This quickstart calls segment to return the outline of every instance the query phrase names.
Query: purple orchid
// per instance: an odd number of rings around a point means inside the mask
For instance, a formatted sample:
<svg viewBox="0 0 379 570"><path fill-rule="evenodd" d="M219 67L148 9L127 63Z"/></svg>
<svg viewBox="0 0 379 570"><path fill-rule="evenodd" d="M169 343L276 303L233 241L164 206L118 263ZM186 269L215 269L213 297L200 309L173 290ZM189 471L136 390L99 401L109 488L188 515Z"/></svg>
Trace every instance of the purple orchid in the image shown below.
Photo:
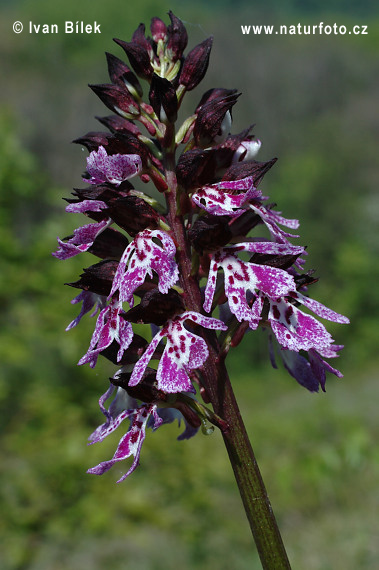
<svg viewBox="0 0 379 570"><path fill-rule="evenodd" d="M86 251L92 246L96 238L109 224L106 220L104 220L98 223L91 223L74 230L74 235L67 241L63 241L58 238L57 240L60 247L52 255L59 259L64 260L70 258Z"/></svg>
<svg viewBox="0 0 379 570"><path fill-rule="evenodd" d="M189 320L196 324L208 329L219 330L227 330L226 325L217 319L204 316L198 313L188 311L169 321L154 337L143 355L135 366L130 379L129 385L134 386L139 383L148 364L161 340L166 337L167 341L164 351L159 363L157 373L158 388L166 393L187 392L195 392L187 372L202 366L209 354L206 342L199 336L187 330L184 326L184 321Z"/></svg>
<svg viewBox="0 0 379 570"><path fill-rule="evenodd" d="M60 247L52 255L63 261L86 251L90 248L98 235L110 224L111 220L105 219L97 223L91 223L75 229L72 237L66 241L63 241L57 238ZM66 208L67 212L83 213L90 212L100 212L108 206L104 202L95 200L85 200L81 202L69 204Z"/></svg>
<svg viewBox="0 0 379 570"><path fill-rule="evenodd" d="M211 185L206 185L199 189L192 197L193 202L199 207L214 215L228 215L233 217L237 217L245 211L242 207L246 202L253 198L258 198L262 199L262 192L254 187L253 177L250 176L243 179L234 181L224 181Z"/></svg>
<svg viewBox="0 0 379 570"><path fill-rule="evenodd" d="M177 440L189 439L197 433L198 428L190 425L178 409L166 407L160 408L154 404L148 404L144 402L138 403L136 399L130 396L124 388L111 384L109 388L99 399L99 406L106 419L105 423L99 426L89 437L89 445L100 442L117 429L125 419L130 419L130 426L127 432L121 439L113 458L109 461L105 461L87 471L88 473L100 475L107 471L116 463L134 455L134 460L128 471L116 482L121 482L132 473L139 464L140 455L147 428L156 429L164 424L171 423L177 420L179 427L183 419L185 424L185 430L178 436ZM105 402L115 394L114 398L108 408L105 407ZM117 380L123 372L123 367L115 375L112 380Z"/></svg>
<svg viewBox="0 0 379 570"><path fill-rule="evenodd" d="M199 207L214 215L227 215L233 217L237 217L244 213L248 207L258 215L269 230L271 235L276 242L281 243L289 243L287 237L297 238L298 235L288 233L279 228L278 224L294 229L299 228L299 221L295 219L288 219L281 216L279 212L276 212L270 208L264 207L261 202L268 198L263 196L261 191L254 187L254 183L252 175L235 181L223 181L213 185L207 185L199 189L192 197L193 202Z"/></svg>
<svg viewBox="0 0 379 570"><path fill-rule="evenodd" d="M337 357L340 349L317 316L341 324L349 320L302 293L315 281L310 272L302 273L304 247L289 243L299 225L298 219L284 219L257 187L276 159L265 162L253 160L261 145L249 128L236 135L230 134L232 110L239 96L236 89L209 89L179 129L175 126L184 96L198 85L207 70L213 38L206 39L186 55L187 33L182 22L170 12L170 27L155 17L151 27L152 39L146 37L142 23L129 42L115 41L125 52L133 71L114 55L107 55L111 84L91 86L102 101L122 118L114 116L99 119L111 133L91 133L76 140L88 148L86 180L91 186L76 191L65 211L86 214L94 222L76 229L71 237L60 241L54 256L62 260L87 251L102 260L85 269L79 280L69 284L83 290L71 303L83 303L79 314L66 328L74 328L86 313L98 317L89 347L79 362L94 367L100 354L123 365L99 403L106 420L90 437L92 443L102 441L127 418L131 423L112 458L87 471L102 475L118 462L133 456L132 465L119 481L123 480L136 469L147 430L183 418L186 426L179 439L190 437L201 427L206 433L208 420L222 430L232 463L250 519L260 521L255 505L267 507L267 520L272 516L264 489L256 483L261 480L224 364L230 347L238 344L247 330L259 327L270 330L270 339L280 346L279 353L287 371L309 391L325 390L326 372L342 377L326 360ZM139 175L138 183L150 182L160 194L154 198L124 182ZM259 539L259 544L270 546L266 567L271 567L271 536ZM277 527L268 520L254 526L258 530ZM144 90L135 75L149 83ZM299 309L299 304L313 312L315 317ZM252 490L258 501L251 501L248 495ZM108 409L104 403L116 394ZM200 402L212 404L213 412ZM156 360L156 367L148 367L151 360ZM143 92L148 93L148 101L143 101Z"/></svg>
<svg viewBox="0 0 379 570"><path fill-rule="evenodd" d="M97 151L92 151L87 159L87 171L90 176L90 179L84 178L85 181L94 184L100 184L106 182L119 186L122 182L131 178L139 174L142 168L142 162L140 156L135 154L118 154L108 155L104 147L100 145Z"/></svg>
<svg viewBox="0 0 379 570"><path fill-rule="evenodd" d="M226 247L218 251L212 256L205 294L204 310L211 312L212 303L216 286L218 269L222 268L224 272L224 282L225 292L228 299L230 310L240 322L247 321L251 329L255 330L258 325L263 305L263 297L258 295L253 305L249 306L247 299L248 292L260 291L270 298L275 298L284 296L295 290L296 286L293 276L284 270L266 265L240 261L237 256L238 252L245 251L255 253L275 255L300 255L305 248L268 242L248 242Z"/></svg>
<svg viewBox="0 0 379 570"><path fill-rule="evenodd" d="M177 282L179 275L178 269L175 259L175 254L176 250L174 242L168 234L160 230L144 230L137 235L132 242L128 245L123 254L113 281L113 285L110 294L112 295L119 290L119 297L122 302L127 301L132 308L134 303L133 296L134 291L144 282L147 274L151 279L153 276L153 271L158 274L159 279L158 288L161 293L167 293L170 288ZM162 245L161 247L153 241L153 238L159 239Z"/></svg>
<svg viewBox="0 0 379 570"><path fill-rule="evenodd" d="M313 317L303 312L292 303L284 298L279 298L275 300L269 299L270 307L268 317L271 327L280 345L290 350L297 352L301 350L308 351L314 349L322 354L329 350L333 341L331 336L323 325ZM305 296L298 292L291 292L290 299L294 300L306 306L319 316L331 321L343 324L350 323L348 318L333 311L320 303Z"/></svg>
<svg viewBox="0 0 379 570"><path fill-rule="evenodd" d="M121 439L112 460L105 461L92 468L87 470L87 473L101 475L107 471L117 463L126 459L131 456L135 456L132 465L129 469L117 482L121 482L131 474L139 464L139 461L142 445L146 435L146 428L151 414L154 419L154 429L158 428L163 422L157 413L157 406L154 404L142 404L142 406L121 412L107 427L100 426L104 428L91 435L92 443L100 442L117 428L125 418L131 418L131 424L129 430Z"/></svg>
<svg viewBox="0 0 379 570"><path fill-rule="evenodd" d="M81 365L88 362L92 368L95 367L98 356L101 352L111 345L114 340L119 344L119 350L117 356L117 361L120 361L124 353L129 346L133 338L133 334L132 325L122 317L123 312L122 307L122 303L115 297L110 300L109 305L102 309L97 319L95 330L92 337L89 348L86 354L79 360L78 364Z"/></svg>

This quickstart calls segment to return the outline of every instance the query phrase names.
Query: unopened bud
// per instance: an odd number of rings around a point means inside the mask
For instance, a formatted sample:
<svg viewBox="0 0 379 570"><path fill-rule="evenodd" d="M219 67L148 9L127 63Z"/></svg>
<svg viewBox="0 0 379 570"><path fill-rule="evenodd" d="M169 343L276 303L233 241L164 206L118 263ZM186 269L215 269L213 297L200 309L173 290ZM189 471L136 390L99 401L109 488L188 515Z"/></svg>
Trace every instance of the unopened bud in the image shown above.
<svg viewBox="0 0 379 570"><path fill-rule="evenodd" d="M130 64L135 72L138 76L149 81L151 78L153 73L153 69L150 63L150 59L149 54L146 48L136 42L126 42L118 39L114 39L115 42L123 48L129 59Z"/></svg>
<svg viewBox="0 0 379 570"><path fill-rule="evenodd" d="M151 23L150 28L153 40L157 43L160 41L166 42L167 40L167 28L165 24L161 19L157 17L153 17L151 21Z"/></svg>
<svg viewBox="0 0 379 570"><path fill-rule="evenodd" d="M142 97L143 93L142 88L136 76L135 75L124 62L115 56L107 52L106 55L108 66L108 72L112 83L116 84L122 87L126 86L129 91L133 96Z"/></svg>
<svg viewBox="0 0 379 570"><path fill-rule="evenodd" d="M134 196L127 196L111 200L108 205L108 207L105 211L117 225L124 229L133 237L139 232L147 228L156 229L159 224L159 216L155 210L141 198Z"/></svg>
<svg viewBox="0 0 379 570"><path fill-rule="evenodd" d="M150 102L159 120L164 123L171 122L171 123L175 122L177 118L178 102L176 92L171 82L166 79L154 74L153 75L150 88L149 97Z"/></svg>
<svg viewBox="0 0 379 570"><path fill-rule="evenodd" d="M168 38L166 50L168 57L174 62L180 59L187 45L188 41L188 37L186 29L181 20L174 15L170 10L169 15L171 22L167 29L167 34Z"/></svg>
<svg viewBox="0 0 379 570"><path fill-rule="evenodd" d="M132 118L140 115L140 109L138 104L127 90L112 84L101 84L97 85L89 85L89 86L109 109L118 113L127 118Z"/></svg>
<svg viewBox="0 0 379 570"><path fill-rule="evenodd" d="M234 93L225 97L222 96L215 99L211 99L200 106L194 128L194 137L197 145L204 147L208 146L213 143L220 143L224 141L230 132L231 122L231 115L230 111L236 102L240 94Z"/></svg>
<svg viewBox="0 0 379 570"><path fill-rule="evenodd" d="M180 76L179 83L186 88L187 91L194 89L201 81L204 77L208 67L210 53L213 41L213 37L209 37L190 51L185 59Z"/></svg>

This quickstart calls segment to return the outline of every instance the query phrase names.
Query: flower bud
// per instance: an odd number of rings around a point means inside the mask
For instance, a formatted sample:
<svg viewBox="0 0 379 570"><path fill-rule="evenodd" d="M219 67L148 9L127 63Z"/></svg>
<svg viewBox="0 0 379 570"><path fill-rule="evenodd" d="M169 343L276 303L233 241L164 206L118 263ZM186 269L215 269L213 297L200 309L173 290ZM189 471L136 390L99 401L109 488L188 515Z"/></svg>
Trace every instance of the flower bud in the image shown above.
<svg viewBox="0 0 379 570"><path fill-rule="evenodd" d="M231 122L231 118L230 111L236 102L240 94L236 93L232 93L226 97L222 96L215 99L211 99L200 106L193 131L196 144L203 147L208 146L214 142L219 143L223 142L229 133Z"/></svg>
<svg viewBox="0 0 379 570"><path fill-rule="evenodd" d="M186 88L187 91L194 89L201 81L204 77L208 67L210 53L213 41L213 37L211 36L191 50L185 59L180 75L179 83Z"/></svg>
<svg viewBox="0 0 379 570"><path fill-rule="evenodd" d="M136 323L152 323L158 326L164 325L167 321L167 320L184 311L184 305L182 299L177 291L170 289L167 294L160 293L158 289L154 288L144 294L139 305L131 309L126 313L125 317L128 321Z"/></svg>
<svg viewBox="0 0 379 570"><path fill-rule="evenodd" d="M87 148L88 151L91 152L98 149L101 145L109 151L110 141L114 138L112 134L101 132L91 132L93 131L87 133L87 134L72 141L75 144L79 144Z"/></svg>
<svg viewBox="0 0 379 570"><path fill-rule="evenodd" d="M154 57L154 52L151 40L145 36L145 24L141 23L133 34L132 39L132 43L136 43L146 50L151 61Z"/></svg>
<svg viewBox="0 0 379 570"><path fill-rule="evenodd" d="M159 216L155 210L141 198L134 196L127 196L111 200L105 212L109 215L116 224L127 231L133 237L146 228L156 229L159 225Z"/></svg>
<svg viewBox="0 0 379 570"><path fill-rule="evenodd" d="M211 88L204 93L196 109L196 114L204 104L211 101L222 97L224 98L237 93L237 89L214 88Z"/></svg>
<svg viewBox="0 0 379 570"><path fill-rule="evenodd" d="M129 59L130 64L137 75L142 78L150 81L153 73L153 69L150 62L150 58L147 49L140 44L134 41L129 43L118 39L114 39L115 42L123 48Z"/></svg>
<svg viewBox="0 0 379 570"><path fill-rule="evenodd" d="M143 93L142 88L136 76L135 75L124 62L115 56L107 52L106 51L106 55L108 66L108 72L112 83L116 84L122 87L126 86L130 93L134 96L142 97Z"/></svg>
<svg viewBox="0 0 379 570"><path fill-rule="evenodd" d="M138 126L129 120L123 118L118 115L112 115L105 117L96 117L97 120L106 127L113 133L127 134L131 134L137 137L142 134Z"/></svg>
<svg viewBox="0 0 379 570"><path fill-rule="evenodd" d="M175 122L177 118L178 102L176 92L171 82L164 78L160 77L154 73L152 78L149 95L150 102L159 120L164 123L171 122L171 123Z"/></svg>
<svg viewBox="0 0 379 570"><path fill-rule="evenodd" d="M200 179L201 180L203 172L208 165L211 158L210 152L206 150L194 149L188 151L181 155L178 161L176 172L178 182L184 189L189 190L201 185Z"/></svg>
<svg viewBox="0 0 379 570"><path fill-rule="evenodd" d="M168 26L167 31L168 40L167 43L166 52L169 58L174 62L181 58L186 47L188 42L188 37L186 29L181 20L174 15L170 10L169 15L172 24Z"/></svg>
<svg viewBox="0 0 379 570"><path fill-rule="evenodd" d="M153 17L151 21L151 23L150 28L153 40L157 43L160 41L165 42L167 41L167 28L165 24L161 19L157 17Z"/></svg>
<svg viewBox="0 0 379 570"><path fill-rule="evenodd" d="M128 90L112 84L99 84L97 85L89 85L89 86L109 109L120 114L126 118L138 117L140 114L140 108Z"/></svg>
<svg viewBox="0 0 379 570"><path fill-rule="evenodd" d="M220 216L206 215L197 219L196 221L188 233L189 239L196 250L201 254L205 251L214 251L225 245L230 241L232 234L228 225L228 218L225 216Z"/></svg>
<svg viewBox="0 0 379 570"><path fill-rule="evenodd" d="M96 237L92 245L87 251L92 254L102 259L113 258L120 258L128 244L128 241L126 237L118 231L112 228L106 228Z"/></svg>
<svg viewBox="0 0 379 570"><path fill-rule="evenodd" d="M65 284L73 287L87 291L90 291L99 295L108 296L111 290L112 282L118 266L118 262L113 260L105 260L84 269L84 273L81 274L78 281Z"/></svg>

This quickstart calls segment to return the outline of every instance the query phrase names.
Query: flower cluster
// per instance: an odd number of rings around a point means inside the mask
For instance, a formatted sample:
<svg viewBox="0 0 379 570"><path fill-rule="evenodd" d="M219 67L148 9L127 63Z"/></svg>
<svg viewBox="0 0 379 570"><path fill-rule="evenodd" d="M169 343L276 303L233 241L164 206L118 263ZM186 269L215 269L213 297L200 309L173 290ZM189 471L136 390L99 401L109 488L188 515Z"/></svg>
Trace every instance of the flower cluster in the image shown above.
<svg viewBox="0 0 379 570"><path fill-rule="evenodd" d="M113 458L88 471L100 475L118 462L133 455L133 463L121 480L131 473L138 464L147 426L155 428L176 418L185 422L186 428L180 439L192 436L207 420L221 427L226 423L196 399L197 390L209 403L209 381L217 372L217 361L225 359L230 347L238 344L244 332L262 327L269 331L271 349L276 338L285 367L298 382L310 390L324 389L326 371L342 376L323 359L335 358L339 349L322 323L298 307L304 306L320 318L347 324L347 319L310 298L306 290L313 280L310 274L301 273L306 249L289 241L299 237L283 229L297 230L298 220L285 218L268 203L258 186L275 161L258 162L255 157L261 145L248 128L239 134L230 134L232 109L240 95L234 90L221 88L211 89L202 95L193 115L176 129L178 112L185 94L201 83L208 66L213 38L208 38L184 55L188 39L184 24L170 11L170 26L158 18L152 18L150 38L141 23L130 42L115 40L127 55L130 67L114 55L107 54L110 83L90 86L113 114L99 119L109 132L91 132L74 141L88 148L87 169L83 179L87 187L75 190L65 210L84 214L93 221L74 230L74 235L58 241L57 258L63 260L85 251L100 259L85 269L79 280L69 285L82 290L72 303L82 303L81 311L67 328L75 327L86 313L98 317L88 350L78 363L94 367L100 354L121 366L99 404L107 420L91 436L91 442L101 441L127 418L131 425L121 440ZM163 198L158 200L140 189L145 182L151 182ZM136 332L135 322L146 327L145 338ZM108 410L104 402L117 392Z"/></svg>

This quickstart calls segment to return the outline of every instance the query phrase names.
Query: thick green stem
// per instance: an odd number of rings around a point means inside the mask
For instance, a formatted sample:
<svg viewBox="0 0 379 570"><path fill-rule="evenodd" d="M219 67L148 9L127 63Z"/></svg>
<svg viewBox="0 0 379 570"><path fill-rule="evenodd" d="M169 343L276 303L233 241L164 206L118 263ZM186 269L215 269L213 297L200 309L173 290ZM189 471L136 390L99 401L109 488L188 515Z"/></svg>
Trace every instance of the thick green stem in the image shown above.
<svg viewBox="0 0 379 570"><path fill-rule="evenodd" d="M203 330L203 335L208 345L210 355L204 365L203 376L204 386L215 411L230 427L222 433L233 470L262 564L264 570L278 570L291 569L276 521L260 472L256 459L245 428L224 363L220 356L221 351L215 332ZM168 188L166 195L168 210L168 220L177 244L177 260L180 270L181 286L184 292L187 309L201 313L201 294L197 280L191 273L191 256L185 230L183 218L177 211L177 183L175 173L174 152L167 152L164 160L165 172Z"/></svg>

